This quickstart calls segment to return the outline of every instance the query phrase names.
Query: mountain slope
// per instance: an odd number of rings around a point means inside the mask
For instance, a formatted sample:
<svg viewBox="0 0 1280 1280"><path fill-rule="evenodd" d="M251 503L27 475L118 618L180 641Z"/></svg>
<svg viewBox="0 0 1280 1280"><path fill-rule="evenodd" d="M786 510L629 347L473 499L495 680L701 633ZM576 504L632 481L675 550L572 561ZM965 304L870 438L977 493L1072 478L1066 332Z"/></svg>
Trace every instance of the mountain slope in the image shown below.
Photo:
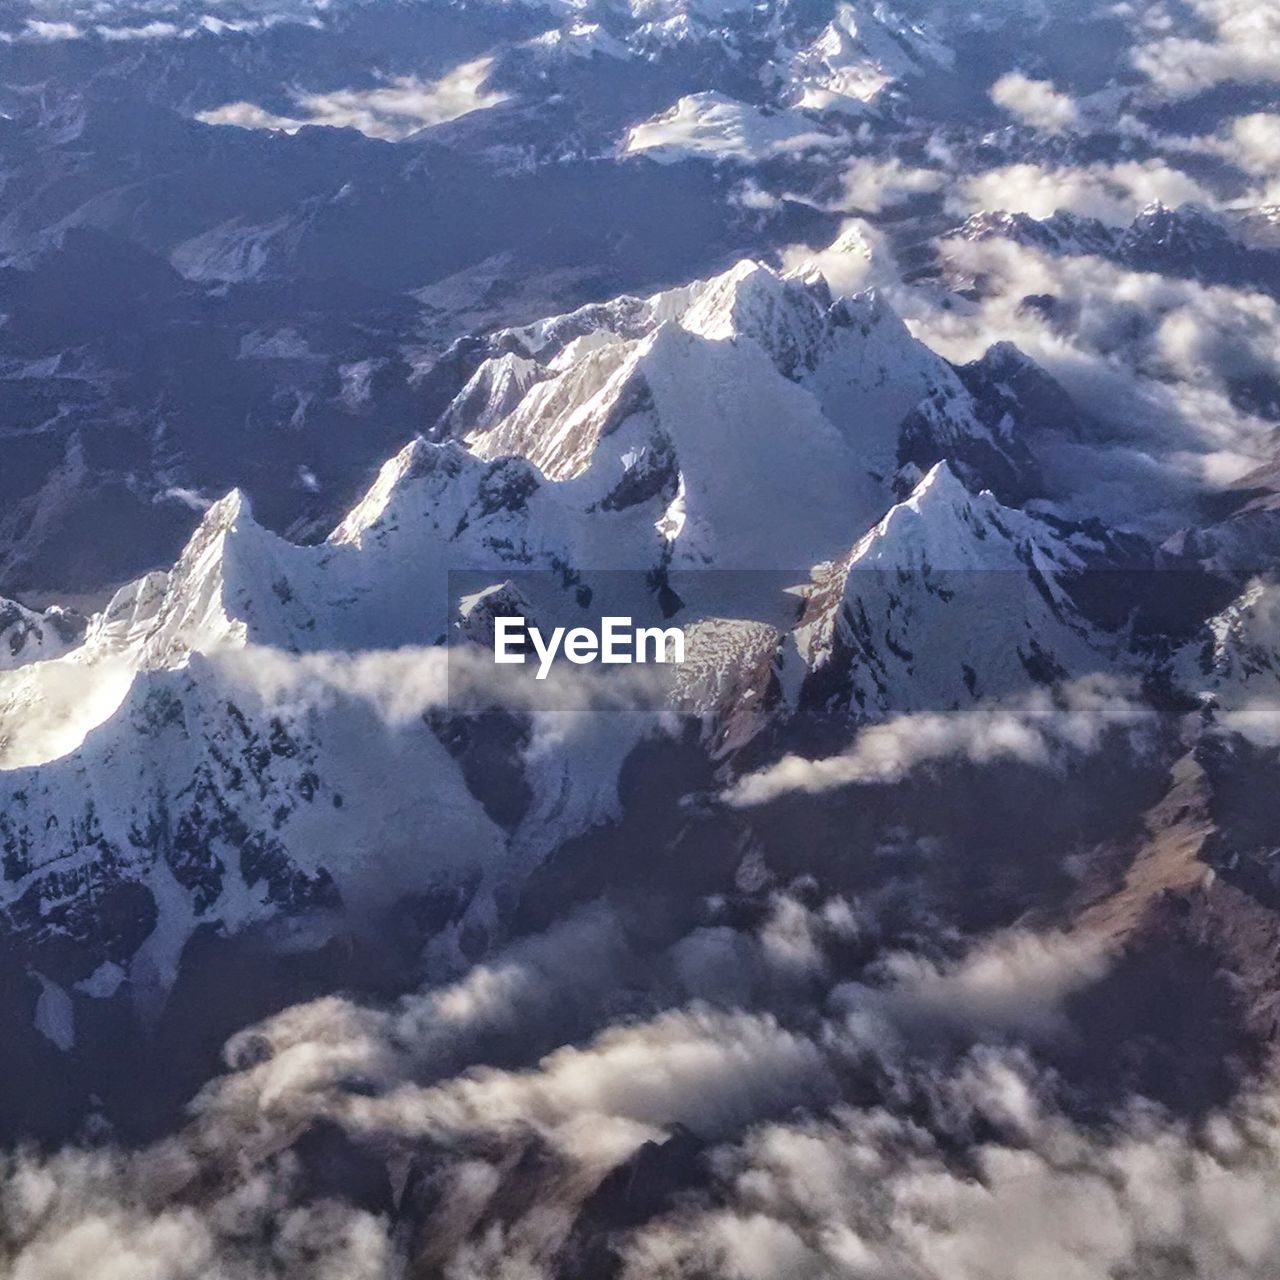
<svg viewBox="0 0 1280 1280"><path fill-rule="evenodd" d="M817 570L794 639L801 664L799 699L812 707L876 718L905 710L957 708L981 699L1114 666L1114 645L1081 618L1063 585L1063 579L1084 566L1079 553L1053 529L1019 511L1002 507L989 492L970 494L947 464L939 463L842 560Z"/></svg>
<svg viewBox="0 0 1280 1280"><path fill-rule="evenodd" d="M670 504L673 564L800 569L835 554L893 502L895 473L906 463L927 468L944 455L976 468L1001 490L1035 491L1035 463L1004 412L987 413L954 370L919 342L875 293L834 300L820 276L788 277L746 260L719 277L643 300L628 298L495 337L505 353L484 363L443 419L443 429L463 433L480 456L521 455L557 481L571 480L606 510L659 494ZM753 508L787 513L770 527L756 520ZM518 358L523 395L513 388L511 360Z"/></svg>
<svg viewBox="0 0 1280 1280"><path fill-rule="evenodd" d="M919 707L943 708L1094 668L1100 640L1076 614L1059 581L1084 563L1065 535L961 481L991 473L997 486L1034 485L1034 463L1018 435L1017 406L1046 389L1016 352L996 351L980 370L956 370L917 341L874 293L837 301L818 275L785 276L750 260L717 277L641 299L626 297L490 336L485 360L443 417L437 441L417 440L385 463L365 494L320 546L296 545L261 526L238 491L211 505L173 567L123 587L69 651L0 673L0 906L23 963L79 1000L125 987L144 1010L162 1003L194 934L374 928L401 901L417 902L426 944L442 964L485 946L523 883L554 850L585 841L618 815L628 759L641 742L692 718L692 748L732 770L735 754L802 707L872 718ZM549 701L494 687L486 630L499 604L538 620L589 622L607 612L686 627L690 660L672 687L610 692L581 673L548 683ZM796 628L794 586L812 578Z"/></svg>

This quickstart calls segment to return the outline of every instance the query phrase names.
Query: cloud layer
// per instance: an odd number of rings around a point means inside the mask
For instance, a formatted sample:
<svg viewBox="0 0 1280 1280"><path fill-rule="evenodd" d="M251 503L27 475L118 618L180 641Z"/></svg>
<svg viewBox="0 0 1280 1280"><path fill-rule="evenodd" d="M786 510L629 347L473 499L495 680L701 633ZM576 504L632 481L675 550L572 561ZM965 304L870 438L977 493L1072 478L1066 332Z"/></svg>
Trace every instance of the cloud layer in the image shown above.
<svg viewBox="0 0 1280 1280"><path fill-rule="evenodd" d="M249 102L239 101L199 113L197 118L208 124L275 130L292 133L307 125L355 129L369 137L390 140L403 138L422 129L447 122L470 112L490 108L506 101L506 95L485 86L491 67L491 59L483 58L458 66L438 80L428 82L412 77L398 77L377 88L340 90L327 93L295 92L298 114L284 117Z"/></svg>
<svg viewBox="0 0 1280 1280"><path fill-rule="evenodd" d="M773 765L738 780L724 795L729 804L745 807L766 803L791 792L813 795L857 784L897 782L919 766L955 759L981 765L1003 760L1048 767L1069 753L1095 751L1107 733L1116 730L1136 731L1152 723L1152 712L1126 694L1123 686L1109 679L1089 678L1067 684L1054 693L1040 689L1020 697L985 703L965 711L908 714L861 730L848 752L812 761L792 754Z"/></svg>

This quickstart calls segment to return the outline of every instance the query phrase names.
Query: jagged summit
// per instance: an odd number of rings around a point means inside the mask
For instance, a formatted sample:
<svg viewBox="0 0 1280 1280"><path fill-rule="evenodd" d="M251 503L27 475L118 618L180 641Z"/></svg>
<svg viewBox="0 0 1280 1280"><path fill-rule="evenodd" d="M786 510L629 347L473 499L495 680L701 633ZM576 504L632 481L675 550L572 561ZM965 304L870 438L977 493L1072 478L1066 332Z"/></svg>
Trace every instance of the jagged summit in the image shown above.
<svg viewBox="0 0 1280 1280"><path fill-rule="evenodd" d="M850 568L882 567L952 570L1020 569L1040 558L1046 561L1045 568L1079 568L1079 558L1040 522L1019 511L1001 506L989 490L972 494L948 462L936 463L921 479L908 498L897 504L856 544L847 562Z"/></svg>
<svg viewBox="0 0 1280 1280"><path fill-rule="evenodd" d="M985 211L974 215L938 242L945 258L948 241L1003 239L1046 254L1101 256L1136 271L1158 273L1280 294L1280 273L1272 224L1263 208L1219 213L1190 202L1172 207L1156 200L1142 209L1127 226L1114 226L1060 209L1048 218L1037 219L1028 214Z"/></svg>
<svg viewBox="0 0 1280 1280"><path fill-rule="evenodd" d="M823 312L830 304L830 296L820 278L807 282L785 278L766 265L749 259L741 261L724 274L709 281L679 322L686 330L713 339L753 338L776 359L780 358L794 367L796 359L809 349L821 329Z"/></svg>
<svg viewBox="0 0 1280 1280"><path fill-rule="evenodd" d="M1060 580L1083 565L1075 550L1047 524L1000 504L989 491L973 494L945 461L929 469L912 493L852 547L846 558L817 570L794 641L805 672L799 699L811 706L876 717L892 709L941 709L965 705L977 698L1100 669L1110 648L1079 615Z"/></svg>
<svg viewBox="0 0 1280 1280"><path fill-rule="evenodd" d="M814 40L796 52L787 71L791 100L802 107L861 115L884 91L903 79L950 67L954 60L954 51L923 26L904 19L885 6L857 0L837 5L835 16Z"/></svg>
<svg viewBox="0 0 1280 1280"><path fill-rule="evenodd" d="M28 663L58 657L74 646L84 634L86 622L81 616L71 611L55 606L41 612L29 609L16 602L0 597L0 672Z"/></svg>
<svg viewBox="0 0 1280 1280"><path fill-rule="evenodd" d="M1059 209L1047 218L1038 219L1027 213L995 210L982 210L972 215L957 229L949 233L949 237L974 241L999 238L1057 253L1091 253L1106 254L1114 251L1120 238L1120 229L1108 225L1099 219Z"/></svg>
<svg viewBox="0 0 1280 1280"><path fill-rule="evenodd" d="M874 290L838 299L815 273L785 275L746 259L719 276L645 300L623 299L501 335L503 352L484 364L444 417L481 457L524 456L551 480L577 484L585 499L616 511L653 498L671 504L680 491L683 518L674 553L688 563L801 566L835 554L893 502L895 477L904 463L926 468L949 456L1011 497L1036 492L1039 477L1007 407L983 404L950 366L912 336L883 296ZM509 366L513 342L539 370L520 367L527 389L505 416L472 389L498 383ZM745 514L752 503L787 514L769 531Z"/></svg>
<svg viewBox="0 0 1280 1280"><path fill-rule="evenodd" d="M1275 721L1276 698L1280 695L1280 588L1271 576L1252 579L1235 599L1206 621L1199 634L1179 649L1172 662L1173 675L1184 688L1197 691L1202 699L1223 710L1240 710L1253 701L1263 708L1260 719L1263 728Z"/></svg>
<svg viewBox="0 0 1280 1280"><path fill-rule="evenodd" d="M238 491L211 505L170 571L149 574L119 591L71 652L0 675L18 765L0 772L0 849L12 858L0 899L27 945L68 938L65 981L78 981L108 959L153 993L171 981L182 945L202 923L230 931L296 912L337 909L368 881L446 897L455 927L491 921L499 900L551 849L616 813L621 764L652 724L579 716L553 749L525 752L532 731L518 713L503 718L504 769L522 803L493 810L465 728L439 713L441 643L460 634L485 644L495 608L555 619L588 598L621 614L674 605L698 648L679 704L724 751L736 750L796 705L774 696L779 678L801 700L867 716L946 705L1087 667L1093 644L1055 583L1073 564L1070 547L1045 524L1001 503L1001 494L1031 473L1016 408L1036 369L1007 347L990 351L977 372L952 367L914 337L880 294L835 298L821 277L745 260L718 276L640 299L625 297L492 335L484 360L445 414L443 439L415 438L390 459L322 545L295 545L261 527ZM813 577L799 629L776 581L767 600L736 598L726 613L701 569L780 570L787 586ZM128 928L109 944L84 925L83 899L67 876L133 903ZM37 673L60 663L77 701L66 708ZM462 600L450 570L468 571Z"/></svg>

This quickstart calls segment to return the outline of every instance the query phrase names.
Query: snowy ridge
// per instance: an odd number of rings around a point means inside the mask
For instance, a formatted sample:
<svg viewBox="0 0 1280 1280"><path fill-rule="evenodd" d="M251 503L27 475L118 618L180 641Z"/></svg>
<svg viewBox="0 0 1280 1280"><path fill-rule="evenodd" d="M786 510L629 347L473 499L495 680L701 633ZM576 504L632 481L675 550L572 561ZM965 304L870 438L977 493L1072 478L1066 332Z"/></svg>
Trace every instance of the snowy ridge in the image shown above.
<svg viewBox="0 0 1280 1280"><path fill-rule="evenodd" d="M1037 219L1026 213L984 210L970 216L962 225L945 237L975 241L998 238L1050 252L1066 254L1109 254L1117 249L1121 232L1097 219L1059 210L1047 218Z"/></svg>
<svg viewBox="0 0 1280 1280"><path fill-rule="evenodd" d="M781 155L791 155L839 145L841 138L822 129L818 122L797 109L761 107L741 102L717 91L705 91L680 98L670 109L629 129L621 146L624 154L644 154L659 162L669 163L690 157L751 163Z"/></svg>
<svg viewBox="0 0 1280 1280"><path fill-rule="evenodd" d="M1280 604L1280 589L1274 581L1261 578L1251 581L1236 599L1205 623L1202 634L1175 653L1172 668L1178 683L1210 704L1225 709L1238 709L1255 699L1280 708Z"/></svg>
<svg viewBox="0 0 1280 1280"><path fill-rule="evenodd" d="M682 520L671 550L675 562L746 568L800 568L835 555L892 504L896 471L907 462L923 469L945 455L984 468L998 462L997 484L1009 477L1034 490L1034 465L1004 414L988 425L981 408L953 369L911 335L889 306L873 292L835 301L821 276L783 276L763 264L744 260L719 277L643 300L626 299L502 335L543 367L540 378L521 363L528 389L508 413L510 353L487 361L445 416L444 425L455 432L475 422L465 437L471 449L490 460L514 454L528 459L552 480L576 482L591 502L615 510L649 494L680 501ZM745 492L787 517L764 531L740 501Z"/></svg>
<svg viewBox="0 0 1280 1280"><path fill-rule="evenodd" d="M951 66L955 53L933 33L892 13L885 5L857 1L838 5L836 15L813 42L796 52L787 71L791 97L799 107L861 114L887 87L904 78Z"/></svg>
<svg viewBox="0 0 1280 1280"><path fill-rule="evenodd" d="M1062 577L1083 567L1080 557L1065 540L1040 521L999 504L990 491L972 495L946 463L939 463L841 561L817 569L794 640L804 670L801 698L811 704L876 718L894 710L954 708L1025 687L1030 682L1046 683L1114 665L1114 645L1082 620L1062 585Z"/></svg>
<svg viewBox="0 0 1280 1280"><path fill-rule="evenodd" d="M1062 255L1094 255L1110 258L1139 270L1175 271L1191 275L1214 270L1214 259L1221 254L1230 259L1276 248L1266 233L1273 224L1265 208L1219 214L1190 203L1171 208L1157 199L1142 209L1128 226L1112 226L1098 219L1060 210L1041 220L1024 213L982 210L942 238L980 241L999 237L1047 253Z"/></svg>
<svg viewBox="0 0 1280 1280"><path fill-rule="evenodd" d="M84 620L68 610L54 607L42 613L28 609L16 602L0 598L0 671L5 671L24 664L57 657L68 651L83 636Z"/></svg>
<svg viewBox="0 0 1280 1280"><path fill-rule="evenodd" d="M876 294L835 301L823 280L744 261L720 276L643 299L623 298L506 332L443 418L452 439L414 441L385 463L365 495L321 546L296 546L260 527L239 492L212 505L171 571L150 574L120 591L70 651L0 674L0 903L17 943L41 959L38 970L68 990L107 964L120 967L139 1000L162 1000L190 932L205 923L231 931L312 913L376 912L378 898L411 891L441 903L446 954L462 931L495 927L500 901L556 846L617 814L617 778L628 753L660 722L661 703L625 717L593 715L589 699L552 713L514 705L507 715L512 795L495 805L445 702L444 640L462 634L483 664L495 608L562 620L588 598L612 612L656 618L673 583L690 655L666 706L701 719L706 748L725 759L784 711L778 695L798 661L803 699L826 695L865 715L977 696L1087 665L1092 642L1055 582L1077 562L1046 525L966 488L944 464L921 479L917 460L953 455L962 469L1020 457L1006 422L989 423L958 373L916 340ZM754 578L698 581L703 568L779 569L786 583L804 581L818 564L797 634L789 597L750 599ZM1034 581L1037 590L997 609L976 584L988 578ZM941 589L938 575L963 567L967 572L968 594ZM1024 638L1002 666L991 631ZM909 500L894 506L895 487L920 480ZM462 592L448 573L466 570L475 585Z"/></svg>

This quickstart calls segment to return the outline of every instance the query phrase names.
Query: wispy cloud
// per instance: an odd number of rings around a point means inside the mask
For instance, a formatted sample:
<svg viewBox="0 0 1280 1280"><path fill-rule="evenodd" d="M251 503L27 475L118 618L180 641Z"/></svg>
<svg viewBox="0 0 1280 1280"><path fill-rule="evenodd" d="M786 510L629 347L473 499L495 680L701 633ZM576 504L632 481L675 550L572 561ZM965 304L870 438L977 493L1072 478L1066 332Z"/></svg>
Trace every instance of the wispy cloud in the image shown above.
<svg viewBox="0 0 1280 1280"><path fill-rule="evenodd" d="M423 81L413 77L399 77L373 89L346 89L326 93L294 92L297 115L279 115L247 101L235 102L199 113L197 118L209 124L295 132L306 125L356 129L372 138L398 140L422 129L447 122L470 112L490 108L507 100L507 94L485 87L493 60L483 58L458 66L436 81Z"/></svg>
<svg viewBox="0 0 1280 1280"><path fill-rule="evenodd" d="M965 711L910 714L862 730L847 753L814 760L790 754L775 764L736 781L723 796L733 806L748 807L763 804L790 793L817 794L857 784L897 782L920 765L952 759L978 764L1012 761L1048 767L1068 753L1095 751L1110 730L1137 730L1152 723L1153 715L1120 684L1108 678L1091 677L1063 685L1058 691L1037 690L1020 697L986 703Z"/></svg>

